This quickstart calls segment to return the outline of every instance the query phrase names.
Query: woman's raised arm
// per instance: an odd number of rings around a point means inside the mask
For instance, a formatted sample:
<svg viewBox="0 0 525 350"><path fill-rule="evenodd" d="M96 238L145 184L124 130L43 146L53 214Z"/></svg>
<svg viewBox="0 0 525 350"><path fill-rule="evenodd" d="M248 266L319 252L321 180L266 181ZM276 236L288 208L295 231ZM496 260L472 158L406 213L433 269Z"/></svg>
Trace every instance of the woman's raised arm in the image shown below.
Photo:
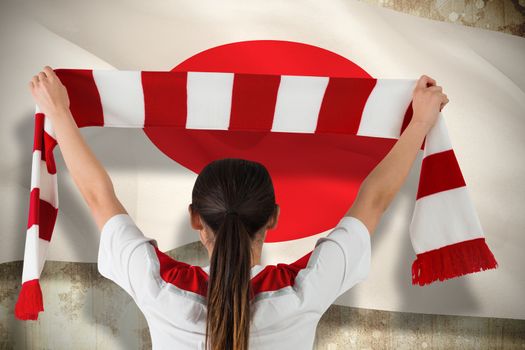
<svg viewBox="0 0 525 350"><path fill-rule="evenodd" d="M67 90L51 67L45 65L44 70L35 75L29 83L29 89L35 101L46 118L50 118L55 132L57 141L69 172L82 195L92 212L95 221L100 231L109 218L116 214L127 213L115 194L112 182L107 172L86 143L78 128L69 108L69 99Z"/></svg>
<svg viewBox="0 0 525 350"><path fill-rule="evenodd" d="M385 210L386 210L406 179L426 135L435 123L441 110L449 101L446 94L442 93L442 87L437 85L435 80L423 74L414 87L412 104L413 110L413 117L395 144L389 152L365 179L361 185L358 194L351 207L345 215L355 217L361 220L372 234Z"/></svg>

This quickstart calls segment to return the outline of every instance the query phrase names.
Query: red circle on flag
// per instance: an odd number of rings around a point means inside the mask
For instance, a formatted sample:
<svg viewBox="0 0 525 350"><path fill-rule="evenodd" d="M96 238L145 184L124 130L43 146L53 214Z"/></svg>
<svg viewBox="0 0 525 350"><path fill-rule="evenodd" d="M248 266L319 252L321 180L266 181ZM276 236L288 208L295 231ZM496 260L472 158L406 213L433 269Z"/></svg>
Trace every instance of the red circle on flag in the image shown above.
<svg viewBox="0 0 525 350"><path fill-rule="evenodd" d="M223 130L203 130L162 127L144 127L144 131L150 140L166 155L188 169L198 174L205 165L216 159L229 157L253 160L263 163L271 175L275 190L276 202L282 207L277 227L268 231L265 242L279 242L307 237L327 230L335 226L352 204L362 181L395 143L395 139L377 138L338 134L316 134ZM344 77L371 77L365 70L346 58L325 49L302 43L277 40L255 40L227 44L208 49L189 58L175 67L171 71L191 71L226 72L289 75L335 76ZM180 200L191 202L191 198L176 198Z"/></svg>

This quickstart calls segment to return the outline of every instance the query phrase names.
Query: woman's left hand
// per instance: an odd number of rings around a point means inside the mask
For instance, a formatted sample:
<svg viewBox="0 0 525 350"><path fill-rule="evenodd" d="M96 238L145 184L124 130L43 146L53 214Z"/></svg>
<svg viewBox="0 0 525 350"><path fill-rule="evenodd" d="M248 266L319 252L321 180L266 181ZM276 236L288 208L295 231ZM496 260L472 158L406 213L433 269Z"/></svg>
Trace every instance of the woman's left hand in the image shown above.
<svg viewBox="0 0 525 350"><path fill-rule="evenodd" d="M67 109L69 109L70 103L67 91L65 87L61 82L59 78L51 67L45 65L44 70L35 75L29 83L29 88L36 103L39 107L42 113L49 117L53 116L58 112Z"/></svg>

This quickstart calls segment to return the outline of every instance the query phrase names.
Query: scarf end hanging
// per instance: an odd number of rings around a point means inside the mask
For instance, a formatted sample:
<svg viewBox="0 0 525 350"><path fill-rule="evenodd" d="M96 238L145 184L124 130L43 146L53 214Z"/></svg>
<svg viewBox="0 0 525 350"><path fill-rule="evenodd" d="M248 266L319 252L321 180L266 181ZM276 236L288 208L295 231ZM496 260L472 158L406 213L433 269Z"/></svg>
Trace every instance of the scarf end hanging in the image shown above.
<svg viewBox="0 0 525 350"><path fill-rule="evenodd" d="M14 311L16 318L23 320L37 320L39 312L44 311L42 293L39 281L39 279L32 279L34 280L27 281L23 283L19 295Z"/></svg>
<svg viewBox="0 0 525 350"><path fill-rule="evenodd" d="M453 244L419 254L412 265L412 284L421 286L426 285L438 280L441 281L480 271L497 268L498 264L493 254L482 237Z"/></svg>

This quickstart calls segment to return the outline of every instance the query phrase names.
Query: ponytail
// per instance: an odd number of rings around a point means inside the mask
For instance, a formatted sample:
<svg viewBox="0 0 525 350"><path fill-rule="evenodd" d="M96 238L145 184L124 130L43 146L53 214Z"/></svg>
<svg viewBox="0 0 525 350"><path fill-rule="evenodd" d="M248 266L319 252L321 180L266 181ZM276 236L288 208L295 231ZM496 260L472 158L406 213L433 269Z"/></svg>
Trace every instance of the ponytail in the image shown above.
<svg viewBox="0 0 525 350"><path fill-rule="evenodd" d="M213 250L210 260L210 272L208 281L207 304L206 340L206 349L217 350L247 350L250 330L251 261L251 238L239 214L229 213L224 216L223 221L215 235L215 241ZM210 348L207 347L210 340Z"/></svg>
<svg viewBox="0 0 525 350"><path fill-rule="evenodd" d="M193 221L197 213L205 224L207 231L213 232L214 240L210 261L207 291L206 350L248 350L251 316L250 303L253 297L251 286L252 243L261 233L266 231L271 216L277 217L278 213L272 181L268 171L262 163L238 158L225 158L212 161L200 171L192 191L192 201L190 209Z"/></svg>

